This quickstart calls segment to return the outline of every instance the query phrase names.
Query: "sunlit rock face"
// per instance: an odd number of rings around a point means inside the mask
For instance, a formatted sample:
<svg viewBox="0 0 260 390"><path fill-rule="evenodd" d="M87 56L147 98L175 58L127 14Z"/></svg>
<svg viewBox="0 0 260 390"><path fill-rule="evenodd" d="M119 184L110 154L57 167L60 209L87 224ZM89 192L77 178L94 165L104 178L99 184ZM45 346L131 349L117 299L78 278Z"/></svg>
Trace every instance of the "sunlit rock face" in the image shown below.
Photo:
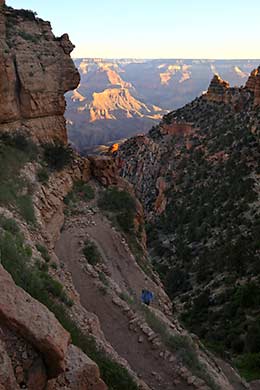
<svg viewBox="0 0 260 390"><path fill-rule="evenodd" d="M260 105L260 65L258 68L253 70L251 73L249 78L246 84L246 86L250 91L254 93L254 105L256 106Z"/></svg>
<svg viewBox="0 0 260 390"><path fill-rule="evenodd" d="M206 97L208 101L223 102L225 99L225 93L226 91L229 87L229 83L225 81L218 75L214 75L207 92Z"/></svg>
<svg viewBox="0 0 260 390"><path fill-rule="evenodd" d="M59 38L54 37L49 23L35 17L32 11L16 10L9 7L3 7L5 2L1 1L0 6L0 93L1 97L0 106L0 131L13 131L22 128L28 131L38 141L44 142L56 139L63 142L67 142L65 122L63 115L66 107L64 93L77 87L79 80L79 74L70 58L70 54L74 47L66 34Z"/></svg>

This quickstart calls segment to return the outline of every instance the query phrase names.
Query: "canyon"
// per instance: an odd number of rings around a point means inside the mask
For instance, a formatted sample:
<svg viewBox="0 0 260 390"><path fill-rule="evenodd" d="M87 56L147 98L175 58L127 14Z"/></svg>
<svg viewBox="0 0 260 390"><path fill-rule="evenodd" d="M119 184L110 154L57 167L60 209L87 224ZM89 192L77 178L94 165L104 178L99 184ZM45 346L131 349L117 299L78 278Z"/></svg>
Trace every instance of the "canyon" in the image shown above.
<svg viewBox="0 0 260 390"><path fill-rule="evenodd" d="M81 76L81 82L75 91L66 94L67 106L66 116L70 142L83 154L94 153L99 153L107 149L102 146L118 142L137 134L145 134L162 119L163 115L170 111L181 107L206 91L212 77L216 74L229 82L231 86L242 86L247 80L251 71L259 65L259 60L214 60L156 59L152 60L118 59L82 59L74 59L75 64L78 68Z"/></svg>
<svg viewBox="0 0 260 390"><path fill-rule="evenodd" d="M208 113L217 112L219 122L225 113L240 123L242 115L249 124L242 133L244 144L232 142L245 157L250 173L250 179L245 184L250 187L248 202L256 202L253 187L257 177L255 136L259 134L258 117L259 82L258 70L252 72L248 87L240 92L240 98L220 101L217 95L220 84L222 97L228 95L228 85L217 79L207 94L191 103L190 110L186 108L166 115L160 126L154 126L149 135L132 138L111 156L82 157L68 146L64 114L65 106L64 93L77 87L80 80L78 72L70 56L73 46L67 34L55 38L49 24L29 10L15 10L0 0L0 96L0 246L1 250L0 279L0 389L59 390L160 390L256 389L259 383L241 377L232 359L212 353L194 332L188 331L176 317L183 301L172 304L174 295L165 282L164 270L157 266L156 253L152 254L151 235L154 226L161 228L164 215L172 221L169 186L172 177L181 173L174 164L183 164L181 152L195 152L195 160L200 158L199 140L206 136L199 132L205 124L214 128L216 122L208 124L208 118L215 119ZM218 150L206 156L210 164L227 161L226 150L222 153ZM154 292L154 300L149 307L141 302L140 298L143 287ZM114 101L115 107L123 105L127 92L120 91ZM168 241L162 243L169 251L176 246L175 237L169 237L165 231ZM114 74L109 75L113 83L122 83L120 89L125 90L129 86ZM161 251L160 257L166 265L174 271L167 254ZM147 112L147 106L133 99L130 112L137 106ZM252 218L257 216L255 203L248 212ZM167 147L168 142L175 147L170 159ZM111 113L93 110L91 114L107 116ZM241 164L241 175L248 173ZM159 246L163 236L158 232ZM183 201L176 196L178 205ZM184 183L190 184L186 176Z"/></svg>

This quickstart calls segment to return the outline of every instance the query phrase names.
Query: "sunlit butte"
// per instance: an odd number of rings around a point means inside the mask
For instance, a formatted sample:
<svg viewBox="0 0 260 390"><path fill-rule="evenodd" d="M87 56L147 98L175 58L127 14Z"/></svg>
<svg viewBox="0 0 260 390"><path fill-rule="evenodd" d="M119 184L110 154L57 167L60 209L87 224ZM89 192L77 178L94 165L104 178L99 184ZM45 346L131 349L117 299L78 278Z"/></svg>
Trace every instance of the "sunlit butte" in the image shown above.
<svg viewBox="0 0 260 390"><path fill-rule="evenodd" d="M7 0L8 5L17 8L34 9L44 20L50 20L55 34L60 35L67 31L76 47L73 53L73 57L132 58L216 58L227 59L260 58L260 49L255 37L259 36L259 24L260 4L259 0L251 0L247 3L243 0L188 0L184 2L173 0L130 0L123 2L119 0L110 0L88 1L83 0L61 1L46 0L41 2L34 0Z"/></svg>

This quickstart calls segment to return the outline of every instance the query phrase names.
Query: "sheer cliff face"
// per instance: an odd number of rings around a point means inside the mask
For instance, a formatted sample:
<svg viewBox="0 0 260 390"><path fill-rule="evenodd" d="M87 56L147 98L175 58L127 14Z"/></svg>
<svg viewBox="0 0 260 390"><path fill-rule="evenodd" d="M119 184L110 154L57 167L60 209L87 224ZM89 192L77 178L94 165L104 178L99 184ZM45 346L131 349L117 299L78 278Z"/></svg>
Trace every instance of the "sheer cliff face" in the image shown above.
<svg viewBox="0 0 260 390"><path fill-rule="evenodd" d="M30 11L16 10L5 6L4 1L0 1L0 93L1 97L0 106L0 131L14 131L22 128L29 131L35 139L41 142L47 142L55 139L67 143L67 134L63 115L66 107L64 93L77 87L80 77L69 55L74 47L66 34L56 39L52 32L50 24L38 18Z"/></svg>

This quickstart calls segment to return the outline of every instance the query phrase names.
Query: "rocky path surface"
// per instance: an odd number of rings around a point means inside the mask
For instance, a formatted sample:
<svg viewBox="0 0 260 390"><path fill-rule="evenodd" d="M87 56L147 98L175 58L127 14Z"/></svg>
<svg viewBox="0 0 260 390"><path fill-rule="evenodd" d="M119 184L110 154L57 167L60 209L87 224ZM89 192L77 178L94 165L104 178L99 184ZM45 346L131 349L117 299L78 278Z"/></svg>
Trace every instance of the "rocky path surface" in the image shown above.
<svg viewBox="0 0 260 390"><path fill-rule="evenodd" d="M166 361L164 357L160 356L160 350L154 348L154 344L145 337L140 328L129 329L129 322L138 320L137 315L130 313L124 313L118 305L113 302L112 296L106 293L106 286L102 288L95 277L89 273L84 271L82 255L82 246L85 239L90 239L95 242L99 249L111 277L123 290L135 295L139 296L143 287L147 286L155 291L159 288L149 280L136 263L123 237L98 213L90 214L73 217L66 224L56 245L55 251L58 256L67 266L72 275L73 282L80 296L81 303L87 310L96 314L99 318L101 326L106 338L120 355L125 358L131 367L149 386L153 390L163 389L168 390L176 389L183 390L195 388L180 377L174 366L174 362Z"/></svg>

